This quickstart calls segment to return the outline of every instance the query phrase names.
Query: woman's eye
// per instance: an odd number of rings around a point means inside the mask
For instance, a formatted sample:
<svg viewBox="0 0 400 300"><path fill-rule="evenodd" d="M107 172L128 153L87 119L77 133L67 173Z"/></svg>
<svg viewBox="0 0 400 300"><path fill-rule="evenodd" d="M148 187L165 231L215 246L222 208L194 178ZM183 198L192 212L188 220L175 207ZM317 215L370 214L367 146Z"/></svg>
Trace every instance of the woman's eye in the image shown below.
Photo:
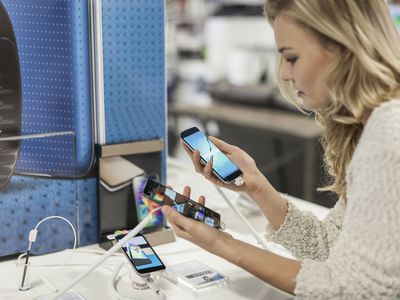
<svg viewBox="0 0 400 300"><path fill-rule="evenodd" d="M297 57L289 57L291 58L287 58L286 61L291 64L293 64L297 61Z"/></svg>

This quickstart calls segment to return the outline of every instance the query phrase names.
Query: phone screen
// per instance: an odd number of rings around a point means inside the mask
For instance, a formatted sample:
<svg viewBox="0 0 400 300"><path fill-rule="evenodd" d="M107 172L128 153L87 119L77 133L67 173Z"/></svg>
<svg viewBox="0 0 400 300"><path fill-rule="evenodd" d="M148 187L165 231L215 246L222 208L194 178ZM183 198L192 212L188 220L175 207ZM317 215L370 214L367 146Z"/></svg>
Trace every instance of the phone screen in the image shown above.
<svg viewBox="0 0 400 300"><path fill-rule="evenodd" d="M199 150L201 158L204 160L205 164L212 159L213 161L213 169L217 176L224 181L229 182L242 174L238 167L222 152L207 138L203 132L199 131L199 128L193 127L181 133L181 137L192 150Z"/></svg>
<svg viewBox="0 0 400 300"><path fill-rule="evenodd" d="M163 185L157 182L149 179L144 190L144 196L157 203L160 205L169 205L175 208L179 212L185 216L204 223L217 229L221 228L220 215L212 210L186 197Z"/></svg>
<svg viewBox="0 0 400 300"><path fill-rule="evenodd" d="M144 188L148 179L158 180L158 175L149 175L147 176L138 176L133 179L133 186L135 205L136 210L138 219L138 223L148 216L151 211L159 206L158 204L153 201L149 200L148 198L142 197ZM152 217L150 221L145 227L144 231L150 231L161 228L165 227L165 222L166 222L161 210L160 210L152 214Z"/></svg>
<svg viewBox="0 0 400 300"><path fill-rule="evenodd" d="M165 266L149 244L143 235L139 234L127 242L122 248L125 254L137 272L141 274L144 274L165 269ZM117 240L123 239L124 235L121 235L116 237Z"/></svg>

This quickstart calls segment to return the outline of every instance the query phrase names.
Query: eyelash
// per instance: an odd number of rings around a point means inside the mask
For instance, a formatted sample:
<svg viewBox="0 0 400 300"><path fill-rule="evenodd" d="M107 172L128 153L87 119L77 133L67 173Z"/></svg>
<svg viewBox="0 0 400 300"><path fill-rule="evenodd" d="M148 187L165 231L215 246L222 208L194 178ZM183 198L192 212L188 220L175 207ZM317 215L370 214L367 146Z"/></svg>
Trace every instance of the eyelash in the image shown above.
<svg viewBox="0 0 400 300"><path fill-rule="evenodd" d="M299 58L295 57L291 57L293 58L287 58L286 61L291 64L293 65L297 60Z"/></svg>

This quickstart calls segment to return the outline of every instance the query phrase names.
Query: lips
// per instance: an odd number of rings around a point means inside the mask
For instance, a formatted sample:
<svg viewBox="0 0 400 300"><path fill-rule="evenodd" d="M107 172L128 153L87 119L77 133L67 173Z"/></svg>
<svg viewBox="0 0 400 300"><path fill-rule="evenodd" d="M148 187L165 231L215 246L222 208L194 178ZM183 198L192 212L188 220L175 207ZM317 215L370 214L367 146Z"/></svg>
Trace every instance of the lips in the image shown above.
<svg viewBox="0 0 400 300"><path fill-rule="evenodd" d="M296 89L295 91L298 98L300 98L305 95L304 94L302 91Z"/></svg>

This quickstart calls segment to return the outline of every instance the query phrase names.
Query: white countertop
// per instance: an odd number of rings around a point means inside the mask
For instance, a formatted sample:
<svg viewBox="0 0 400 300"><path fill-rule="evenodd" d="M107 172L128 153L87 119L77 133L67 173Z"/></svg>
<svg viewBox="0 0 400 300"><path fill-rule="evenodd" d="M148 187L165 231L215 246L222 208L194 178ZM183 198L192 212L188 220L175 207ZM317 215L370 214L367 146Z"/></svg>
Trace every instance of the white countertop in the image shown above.
<svg viewBox="0 0 400 300"><path fill-rule="evenodd" d="M154 247L156 251L167 267L191 260L196 259L212 267L229 278L231 282L230 286L216 289L196 297L162 278L157 281L157 285L166 296L166 299L214 299L218 298L241 299L292 299L290 295L281 292L236 266L203 250L195 245L178 238L176 242ZM65 251L37 257L32 257L31 289L23 292L19 291L16 286L17 282L15 260L0 262L0 299L29 299L52 292L40 281L40 275L44 274L60 287L83 271L89 265L97 259L100 255L92 251L105 251L96 245L78 248L67 267L61 268L46 265L63 264L68 258L71 252ZM207 206L221 214L222 220L227 226L227 231L236 238L256 245L255 239L250 235L245 225L219 196L212 185L201 176L195 173L190 163L169 159L168 166L167 184L171 186L180 193L185 185L190 185L192 189L192 199L197 200L198 196L202 195L206 196ZM122 254L117 254L108 260L74 288L86 299L113 299L108 286L112 272L119 262L126 261ZM263 236L266 220L261 214L242 207L242 211L259 234ZM316 214L319 218L323 218L327 213L327 209L305 201L288 196L301 209L309 210ZM240 199L239 195L233 192L227 191L228 195L237 203L247 203L246 200ZM127 262L120 274L130 271L130 266ZM274 251L287 255L280 247L274 247Z"/></svg>

